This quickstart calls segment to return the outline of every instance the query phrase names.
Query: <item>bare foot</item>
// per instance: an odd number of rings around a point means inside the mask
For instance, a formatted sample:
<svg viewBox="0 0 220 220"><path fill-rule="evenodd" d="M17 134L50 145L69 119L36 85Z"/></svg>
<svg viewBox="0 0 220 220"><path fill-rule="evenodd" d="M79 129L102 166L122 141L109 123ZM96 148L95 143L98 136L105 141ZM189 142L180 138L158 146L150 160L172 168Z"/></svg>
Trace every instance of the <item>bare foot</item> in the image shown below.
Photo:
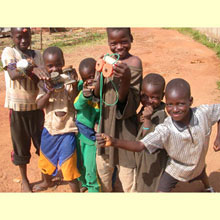
<svg viewBox="0 0 220 220"><path fill-rule="evenodd" d="M32 192L30 185L27 181L22 181L21 186L21 192Z"/></svg>
<svg viewBox="0 0 220 220"><path fill-rule="evenodd" d="M53 187L54 185L54 183L53 182L49 183L45 181L42 182L38 184L34 185L32 190L34 191L32 192L38 192L46 190L50 187Z"/></svg>
<svg viewBox="0 0 220 220"><path fill-rule="evenodd" d="M82 187L81 189L80 187L80 192L84 192L88 191L87 187Z"/></svg>

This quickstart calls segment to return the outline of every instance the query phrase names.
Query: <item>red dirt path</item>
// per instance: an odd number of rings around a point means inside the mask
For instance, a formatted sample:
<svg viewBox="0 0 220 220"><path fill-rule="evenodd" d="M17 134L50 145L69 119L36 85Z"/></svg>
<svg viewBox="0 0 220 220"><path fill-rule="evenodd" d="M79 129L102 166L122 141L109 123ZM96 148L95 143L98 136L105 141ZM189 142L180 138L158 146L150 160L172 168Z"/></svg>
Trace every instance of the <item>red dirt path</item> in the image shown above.
<svg viewBox="0 0 220 220"><path fill-rule="evenodd" d="M202 104L210 104L219 102L220 97L220 92L217 88L216 83L219 79L220 73L220 61L213 51L196 42L189 37L181 34L174 30L170 30L154 28L134 28L132 31L134 37L134 41L132 45L131 53L138 56L142 59L144 71L144 75L151 72L159 73L163 75L167 81L173 78L181 77L185 79L191 84L192 92L194 99L194 106ZM3 73L1 71L0 76L0 146L1 150L0 157L1 164L0 169L0 192L20 192L20 178L18 168L13 165L10 160L11 143L9 127L8 110L3 107L5 94ZM216 152L212 149L214 138L216 134L216 126L214 126L210 141L210 145L206 160L207 164L207 172L209 176L210 182L217 192L220 192L220 152ZM97 59L103 54L109 52L107 44L106 45L86 46L79 47L71 53L65 54L66 64L73 64L77 69L80 61L86 57L93 57ZM33 150L30 164L28 166L28 173L29 179L32 184L40 180L41 176L37 166L37 157ZM188 184L189 183L178 184L175 191L180 192L200 192L202 189L202 184L198 181ZM62 184L55 188L47 189L48 192L70 192L68 185Z"/></svg>

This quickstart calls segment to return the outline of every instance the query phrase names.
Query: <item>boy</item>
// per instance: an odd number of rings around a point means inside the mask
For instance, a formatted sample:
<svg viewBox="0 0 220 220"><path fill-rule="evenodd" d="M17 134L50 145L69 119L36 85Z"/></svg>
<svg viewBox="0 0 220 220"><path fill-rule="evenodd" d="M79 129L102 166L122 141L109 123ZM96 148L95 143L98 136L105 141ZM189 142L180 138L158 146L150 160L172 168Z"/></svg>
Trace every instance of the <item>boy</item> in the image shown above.
<svg viewBox="0 0 220 220"><path fill-rule="evenodd" d="M39 84L40 91L36 101L38 108L42 109L45 108L45 121L44 128L42 132L40 154L38 165L41 170L43 177L43 181L33 187L33 191L40 191L45 190L49 187L52 186L51 175L55 176L57 173L58 167L58 161L63 174L64 180L68 182L73 193L79 191L77 179L80 175L77 168L76 143L75 133L77 129L76 129L74 121L74 115L73 101L77 94L77 85L75 84L64 85L63 89L59 91L55 91L53 87L51 87L49 83L45 84L42 80ZM64 58L62 50L57 47L49 47L44 51L43 56L45 67L47 71L50 75L55 72L61 74L62 74L62 69L64 65Z"/></svg>
<svg viewBox="0 0 220 220"><path fill-rule="evenodd" d="M140 122L140 128L137 136L137 140L141 139L149 133L154 131L155 127L164 121L166 117L165 109L165 105L162 101L164 94L165 80L160 74L150 73L144 77L142 84L141 93L141 102L143 106L138 114L138 118ZM165 168L167 160L167 156L166 151L161 149L156 151L154 154L150 154L146 149L140 152L136 152L135 155L137 169L136 186L137 192L155 192L157 189L161 174L162 174Z"/></svg>
<svg viewBox="0 0 220 220"><path fill-rule="evenodd" d="M107 28L108 41L109 47L112 53L117 53L120 57L118 62L113 68L113 76L109 78L105 78L103 81L103 100L107 103L114 103L117 97L113 86L110 80L112 80L116 86L118 94L118 101L116 105L112 106L103 105L102 112L102 116L100 124L100 132L106 133L111 136L122 139L127 138L130 140L135 140L137 133L137 122L136 111L140 102L140 89L142 78L142 63L140 58L129 53L133 41L133 37L131 34L130 28ZM117 167L118 175L118 179L120 180L122 187L122 191L127 192L134 191L135 173L135 166L136 168L134 153L123 149L116 149L112 147L105 149L98 148L97 164L97 168L102 186L102 190L106 192L112 192L112 176L115 167ZM97 86L94 92L96 97L99 97L99 86ZM115 189L115 191L121 191L121 189Z"/></svg>
<svg viewBox="0 0 220 220"><path fill-rule="evenodd" d="M31 32L30 28L11 28L11 35L14 45L11 47L6 47L3 51L1 57L5 74L6 92L5 103L4 107L9 108L10 120L10 127L13 150L11 154L11 159L14 164L19 167L22 180L21 187L22 192L32 192L27 175L27 164L29 163L31 156L30 152L31 144L31 139L36 150L36 153L39 154L41 132L43 127L44 119L44 115L43 111L38 109L35 101L38 93L38 89L37 85L38 79L35 74L37 74L40 78L40 74L43 74L43 70L39 67L43 65L42 57L39 51L29 49L31 41ZM26 59L30 62L32 61L35 65L29 67L24 72L17 70L16 63L22 59Z"/></svg>
<svg viewBox="0 0 220 220"><path fill-rule="evenodd" d="M79 179L82 185L82 190L84 191L88 189L88 192L101 192L100 185L98 179L96 165L96 157L95 134L94 127L97 122L98 124L99 116L99 105L98 101L94 99L93 93L94 87L92 87L94 82L95 71L96 61L92 58L86 58L80 62L79 68L79 72L82 79L77 86L83 87L74 102L74 106L77 112L76 120L76 124L78 128L79 132L77 138L78 143L77 146L77 151L79 168L81 175Z"/></svg>
<svg viewBox="0 0 220 220"><path fill-rule="evenodd" d="M212 126L217 122L219 128L220 112L220 104L208 105L202 105L198 107L192 108L191 107L193 100L190 91L190 85L183 79L178 78L170 81L167 86L165 91L166 105L166 110L170 116L165 119L164 123L158 125L155 129L155 131L145 136L142 140L134 142L135 141L128 141L116 139L103 134L97 134L96 137L99 146L111 145L112 146L138 152L146 148L151 153L155 152L156 149L165 149L169 157L165 171L162 175L158 188L158 191L163 192L170 192L179 181L187 182L188 181L192 181L196 179L201 179L207 191L214 191L209 185L208 178L205 171L205 158L208 148L209 140ZM218 135L217 135L215 143L220 143ZM216 146L214 150L220 150L220 146Z"/></svg>

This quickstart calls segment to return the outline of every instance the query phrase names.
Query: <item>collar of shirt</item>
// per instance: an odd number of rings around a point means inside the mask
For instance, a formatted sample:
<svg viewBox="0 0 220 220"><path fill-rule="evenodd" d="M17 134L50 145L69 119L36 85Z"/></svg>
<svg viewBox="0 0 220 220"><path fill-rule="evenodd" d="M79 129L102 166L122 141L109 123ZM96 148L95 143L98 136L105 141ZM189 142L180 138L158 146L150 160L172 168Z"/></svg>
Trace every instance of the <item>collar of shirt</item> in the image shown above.
<svg viewBox="0 0 220 220"><path fill-rule="evenodd" d="M188 126L192 127L198 125L198 119L195 114L195 109L190 109L191 113L191 118L189 124L190 125L185 125L175 122L172 118L172 121L174 125L178 130L178 131L183 132L186 128L187 130Z"/></svg>

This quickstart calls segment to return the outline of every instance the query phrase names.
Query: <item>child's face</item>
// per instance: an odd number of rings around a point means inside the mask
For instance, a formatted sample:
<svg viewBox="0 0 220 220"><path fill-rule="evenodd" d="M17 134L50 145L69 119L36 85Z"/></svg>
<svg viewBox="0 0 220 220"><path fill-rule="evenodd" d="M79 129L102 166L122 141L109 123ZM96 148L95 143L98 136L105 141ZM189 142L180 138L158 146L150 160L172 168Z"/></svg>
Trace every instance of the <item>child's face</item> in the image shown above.
<svg viewBox="0 0 220 220"><path fill-rule="evenodd" d="M31 33L30 29L22 28L17 28L13 30L12 35L12 39L14 44L18 49L22 51L26 51L30 45L31 41Z"/></svg>
<svg viewBox="0 0 220 220"><path fill-rule="evenodd" d="M84 82L90 79L94 79L95 75L95 69L84 67L86 68L83 68L80 72L81 77L83 81Z"/></svg>
<svg viewBox="0 0 220 220"><path fill-rule="evenodd" d="M174 89L174 90L169 91L165 94L166 102L166 109L168 113L172 118L174 121L179 122L186 125L189 123L190 119L190 108L192 104L193 100L193 98L188 96L186 92L181 92L181 90Z"/></svg>
<svg viewBox="0 0 220 220"><path fill-rule="evenodd" d="M126 58L129 54L129 51L131 47L131 38L127 32L126 30L113 30L108 33L108 42L110 49L112 52L113 53L118 53L120 56L120 60L122 60Z"/></svg>
<svg viewBox="0 0 220 220"><path fill-rule="evenodd" d="M154 110L155 109L161 104L161 100L163 99L163 94L164 94L162 89L161 86L157 85L154 85L145 83L145 84L142 85L141 96L141 102L144 107L148 106L152 106Z"/></svg>
<svg viewBox="0 0 220 220"><path fill-rule="evenodd" d="M53 72L59 72L57 73L62 74L62 69L64 65L64 62L63 57L62 57L57 54L46 54L44 58L44 61L45 67L48 73L51 74Z"/></svg>

